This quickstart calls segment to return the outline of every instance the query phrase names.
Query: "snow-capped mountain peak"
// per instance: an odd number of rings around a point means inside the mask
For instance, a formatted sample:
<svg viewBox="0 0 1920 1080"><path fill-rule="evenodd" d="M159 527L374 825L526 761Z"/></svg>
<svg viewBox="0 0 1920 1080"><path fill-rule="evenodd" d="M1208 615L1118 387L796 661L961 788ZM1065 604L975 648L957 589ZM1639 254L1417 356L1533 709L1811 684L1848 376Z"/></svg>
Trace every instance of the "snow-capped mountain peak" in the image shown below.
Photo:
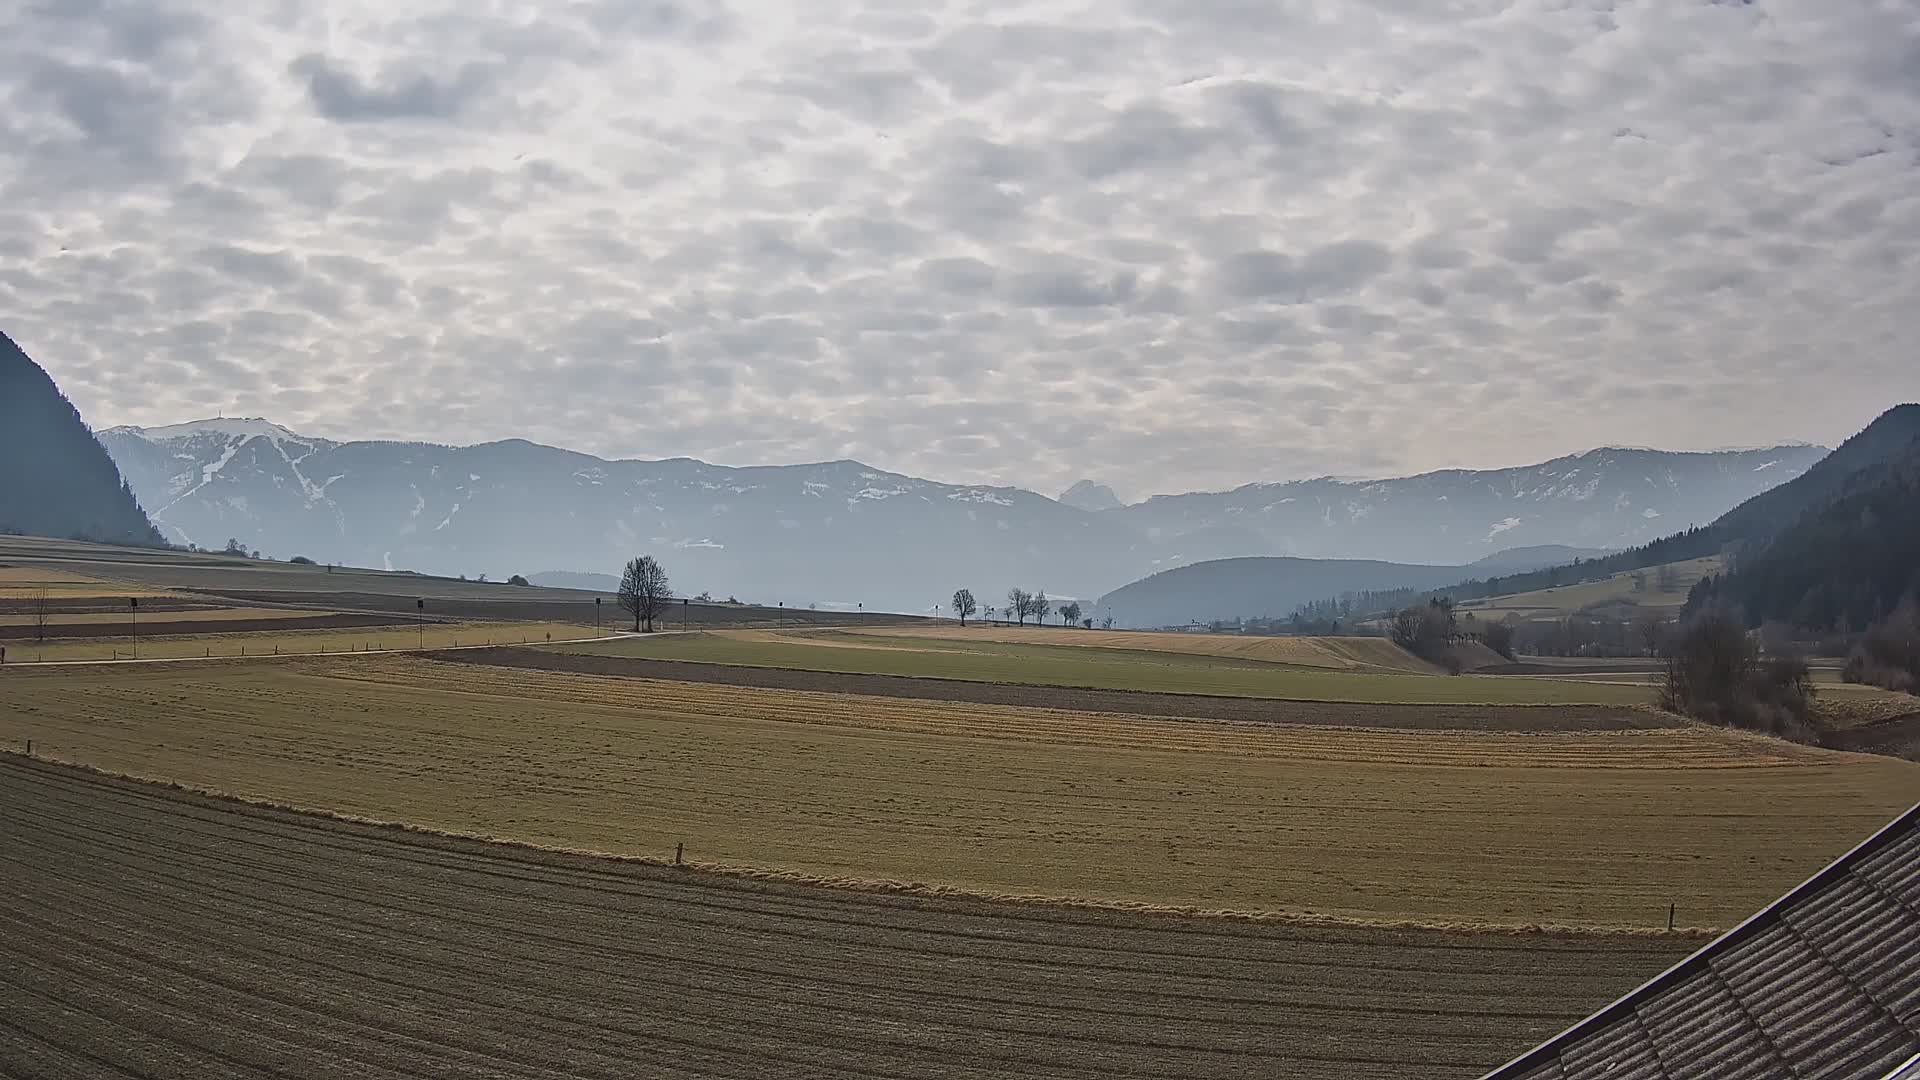
<svg viewBox="0 0 1920 1080"><path fill-rule="evenodd" d="M110 429L99 437L169 540L219 548L229 537L274 555L500 578L550 567L610 574L633 555L659 552L679 588L767 601L862 600L869 606L919 611L963 585L986 597L1014 585L1089 598L1169 564L1253 555L1386 560L1400 563L1465 564L1511 546L1559 545L1617 550L1717 516L1738 502L1801 473L1824 452L1786 447L1736 454L1681 454L1613 449L1508 470L1453 470L1397 479L1249 484L1233 491L1163 496L1124 506L1102 484L1078 483L1057 501L1020 488L944 484L846 460L787 466L727 467L690 459L610 460L515 439L459 448L416 442L334 442L309 438L260 418L219 418L161 427Z"/></svg>
<svg viewBox="0 0 1920 1080"><path fill-rule="evenodd" d="M290 430L259 417L220 417L155 427L124 426L112 428L103 434L135 435L150 441L163 441L180 438L208 435L224 436L229 438L258 436L311 443L324 441L300 436Z"/></svg>

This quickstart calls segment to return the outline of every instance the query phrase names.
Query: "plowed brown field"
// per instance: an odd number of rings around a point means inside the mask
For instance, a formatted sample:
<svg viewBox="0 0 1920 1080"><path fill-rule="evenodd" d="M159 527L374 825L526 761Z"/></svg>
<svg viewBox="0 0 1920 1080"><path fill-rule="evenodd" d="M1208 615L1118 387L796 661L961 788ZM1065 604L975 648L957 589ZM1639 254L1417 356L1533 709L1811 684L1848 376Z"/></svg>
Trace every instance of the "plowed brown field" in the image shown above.
<svg viewBox="0 0 1920 1080"><path fill-rule="evenodd" d="M1695 943L1683 938L1345 929L893 896L746 880L421 835L232 804L0 754L0 1075L11 1077L375 1078L694 1077L986 1080L990 1078L1473 1077L1660 970Z"/></svg>
<svg viewBox="0 0 1920 1080"><path fill-rule="evenodd" d="M682 841L694 861L819 879L937 885L979 894L1444 923L1664 926L1668 902L1678 903L1681 924L1730 926L1914 801L1920 766L1697 728L1511 733L1255 725L622 679L379 657L361 659L4 672L0 677L0 738L83 764L291 805L579 850L666 856Z"/></svg>

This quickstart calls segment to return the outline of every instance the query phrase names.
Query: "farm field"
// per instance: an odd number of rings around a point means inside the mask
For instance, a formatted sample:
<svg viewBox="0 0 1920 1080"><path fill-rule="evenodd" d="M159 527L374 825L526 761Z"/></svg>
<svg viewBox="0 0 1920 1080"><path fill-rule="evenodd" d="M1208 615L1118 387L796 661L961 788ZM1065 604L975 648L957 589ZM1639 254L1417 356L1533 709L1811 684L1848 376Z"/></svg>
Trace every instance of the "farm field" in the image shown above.
<svg viewBox="0 0 1920 1080"><path fill-rule="evenodd" d="M1685 602L1688 590L1703 577L1720 571L1724 562L1718 555L1703 558L1673 563L1675 588L1662 590L1658 584L1659 567L1616 573L1603 580L1461 602L1456 608L1463 614L1473 612L1478 618L1498 620L1512 614L1522 619L1555 618L1605 607L1616 615L1630 615L1634 609L1653 609L1663 617L1672 617ZM1634 576L1642 576L1645 586L1636 590Z"/></svg>
<svg viewBox="0 0 1920 1080"><path fill-rule="evenodd" d="M153 637L151 624L143 624L136 655L143 660L341 652L411 650L575 639L594 636L596 631L573 624L509 622L481 623L401 622L391 617L341 616L340 621L373 623L322 629L273 629L278 623L225 633L217 623L163 622L159 625L184 628L189 632ZM76 637L39 642L8 639L8 664L132 659L136 651L129 635Z"/></svg>
<svg viewBox="0 0 1920 1080"><path fill-rule="evenodd" d="M1293 666L1238 657L1138 649L1094 648L1076 645L1025 644L993 640L846 630L821 632L719 632L667 635L555 647L577 654L834 672L1168 693L1304 700L1428 704L1645 704L1653 699L1647 687L1551 678L1420 675L1398 670L1330 670L1323 667Z"/></svg>
<svg viewBox="0 0 1920 1080"><path fill-rule="evenodd" d="M1171 718L1221 720L1249 723L1424 730L1542 731L1546 732L1624 730L1682 726L1681 719L1653 709L1634 706L1561 705L1426 705L1315 701L1100 689L774 668L591 655L542 647L510 646L445 653L441 658L453 662L556 672L854 696L896 698Z"/></svg>
<svg viewBox="0 0 1920 1080"><path fill-rule="evenodd" d="M161 618L199 622L255 621L259 622L280 621L294 623L308 619L328 617L335 613L277 608L205 607L199 609L167 611ZM130 623L128 609L123 605L112 611L85 611L79 612L49 611L46 621L49 631L97 625L117 627L124 632ZM0 614L0 627L34 625L35 617L30 614Z"/></svg>
<svg viewBox="0 0 1920 1080"><path fill-rule="evenodd" d="M393 657L104 668L7 670L0 678L0 742L35 740L37 754L247 798L568 849L664 857L680 842L697 863L888 888L913 883L981 895L1473 925L1660 926L1674 902L1683 925L1728 926L1801 879L1920 796L1920 764L1810 749L1706 728L1508 733L1237 724L593 677Z"/></svg>
<svg viewBox="0 0 1920 1080"><path fill-rule="evenodd" d="M1142 631L1094 630L1060 627L1015 627L974 623L964 628L950 624L863 630L863 636L914 640L925 640L933 649L972 641L1020 645L1073 646L1198 656L1209 656L1329 670L1369 670L1432 674L1440 670L1379 637L1282 637Z"/></svg>
<svg viewBox="0 0 1920 1080"><path fill-rule="evenodd" d="M363 1077L863 1076L881 1078L1297 1077L1322 1080L1398 1075L1472 1078L1658 971L1697 943L1683 936L1474 933L1305 926L884 895L729 878L408 833L241 806L0 754L0 937L8 963L0 966L0 1074Z"/></svg>
<svg viewBox="0 0 1920 1080"><path fill-rule="evenodd" d="M146 586L131 586L69 571L33 566L19 566L0 563L0 601L32 601L43 595L52 603L111 597L123 601L128 597L169 597L167 592Z"/></svg>

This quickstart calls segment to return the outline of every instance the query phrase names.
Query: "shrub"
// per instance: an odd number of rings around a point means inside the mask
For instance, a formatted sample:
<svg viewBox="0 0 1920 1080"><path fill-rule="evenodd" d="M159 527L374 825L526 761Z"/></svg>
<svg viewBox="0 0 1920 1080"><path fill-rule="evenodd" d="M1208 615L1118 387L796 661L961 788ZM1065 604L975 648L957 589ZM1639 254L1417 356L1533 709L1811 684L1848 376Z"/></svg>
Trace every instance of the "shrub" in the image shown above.
<svg viewBox="0 0 1920 1080"><path fill-rule="evenodd" d="M1842 671L1842 678L1848 682L1872 685L1891 690L1920 694L1920 609L1909 599L1884 620L1869 627L1852 649Z"/></svg>
<svg viewBox="0 0 1920 1080"><path fill-rule="evenodd" d="M289 564L308 565L315 565L314 560L302 555L295 555L289 559Z"/></svg>
<svg viewBox="0 0 1920 1080"><path fill-rule="evenodd" d="M1815 692L1806 663L1796 655L1783 654L1762 659L1740 622L1722 610L1707 610L1682 625L1671 643L1660 698L1661 707L1710 723L1762 732L1804 742L1817 742L1818 730L1810 709Z"/></svg>
<svg viewBox="0 0 1920 1080"><path fill-rule="evenodd" d="M509 577L507 584L515 586L530 586L529 580L523 575L516 574Z"/></svg>
<svg viewBox="0 0 1920 1080"><path fill-rule="evenodd" d="M1514 627L1509 623L1504 621L1490 624L1484 634L1485 643L1497 654L1510 661L1515 659L1514 644Z"/></svg>
<svg viewBox="0 0 1920 1080"><path fill-rule="evenodd" d="M1390 636L1394 643L1417 656L1443 667L1451 674L1460 674L1462 665L1452 646L1457 631L1452 601L1437 597L1427 604L1410 607L1396 613L1390 626Z"/></svg>

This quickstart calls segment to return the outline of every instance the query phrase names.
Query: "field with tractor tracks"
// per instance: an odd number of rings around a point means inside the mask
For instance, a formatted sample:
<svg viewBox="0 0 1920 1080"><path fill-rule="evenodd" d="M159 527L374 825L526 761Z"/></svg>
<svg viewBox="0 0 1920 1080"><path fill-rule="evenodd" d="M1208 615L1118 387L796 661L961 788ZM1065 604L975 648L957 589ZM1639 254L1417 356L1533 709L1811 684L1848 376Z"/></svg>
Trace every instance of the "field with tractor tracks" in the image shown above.
<svg viewBox="0 0 1920 1080"><path fill-rule="evenodd" d="M867 1077L871 1080L1267 1076L1329 1080L1396 1075L1472 1078L1649 976L1698 943L1683 936L1452 932L1254 922L868 893L743 879L466 841L278 812L0 755L0 1001L0 1075L363 1078Z"/></svg>
<svg viewBox="0 0 1920 1080"><path fill-rule="evenodd" d="M585 655L875 675L1161 693L1339 702L1426 704L1556 704L1633 705L1652 701L1650 687L1568 679L1415 673L1421 662L1383 640L1372 641L1366 653L1341 644L1317 645L1311 640L1254 639L1235 643L1268 647L1265 653L1183 650L1182 634L1115 635L1134 639L1133 648L1049 642L1055 631L1030 630L1027 641L1004 640L991 627L978 637L953 627L943 636L931 630L909 635L878 628L813 631L722 631L652 636L556 647L561 651ZM1302 662L1280 661L1281 655L1296 655Z"/></svg>
<svg viewBox="0 0 1920 1080"><path fill-rule="evenodd" d="M1730 732L1683 726L1616 730L1436 731L1277 723L1240 723L632 679L379 656L252 662L5 671L0 678L0 739L50 757L252 799L569 849L660 857L680 845L700 864L823 881L1151 906L1467 925L1657 926L1675 903L1683 925L1731 925L1912 802L1920 786L1920 764L1806 748Z"/></svg>

